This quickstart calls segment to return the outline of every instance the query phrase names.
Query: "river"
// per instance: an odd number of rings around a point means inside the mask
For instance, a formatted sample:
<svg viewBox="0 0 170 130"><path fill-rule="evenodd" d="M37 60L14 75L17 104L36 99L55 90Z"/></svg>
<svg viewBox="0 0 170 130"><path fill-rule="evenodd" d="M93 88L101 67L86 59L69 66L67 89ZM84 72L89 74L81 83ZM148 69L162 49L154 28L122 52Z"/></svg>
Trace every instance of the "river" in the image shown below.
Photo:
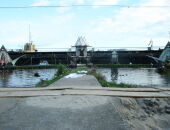
<svg viewBox="0 0 170 130"><path fill-rule="evenodd" d="M98 70L104 75L107 81L113 81L117 83L123 83L133 85L139 86L152 87L170 87L170 73L162 74L158 73L156 69L157 68L99 68Z"/></svg>
<svg viewBox="0 0 170 130"><path fill-rule="evenodd" d="M107 81L113 81L117 83L124 83L133 85L137 85L141 86L150 87L158 86L165 87L169 86L170 88L170 73L164 74L158 74L155 68L99 68L98 71L100 71L105 77ZM22 69L20 70L14 70L10 72L0 72L0 87L34 87L41 79L46 80L52 79L57 70L58 69ZM36 77L33 75L37 72L38 72L40 76L41 77Z"/></svg>
<svg viewBox="0 0 170 130"><path fill-rule="evenodd" d="M1 89L3 87L34 87L41 79L46 80L52 79L57 70L58 69L21 69L19 70L13 70L9 72L0 72L0 85ZM36 77L33 75L37 72L38 72L40 76L41 77Z"/></svg>

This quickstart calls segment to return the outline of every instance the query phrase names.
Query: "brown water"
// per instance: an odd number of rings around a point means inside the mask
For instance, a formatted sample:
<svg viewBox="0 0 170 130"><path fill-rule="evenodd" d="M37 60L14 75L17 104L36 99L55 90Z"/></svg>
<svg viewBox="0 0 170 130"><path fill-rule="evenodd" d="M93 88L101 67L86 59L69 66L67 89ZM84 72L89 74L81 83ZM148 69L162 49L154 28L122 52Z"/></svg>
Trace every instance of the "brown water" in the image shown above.
<svg viewBox="0 0 170 130"><path fill-rule="evenodd" d="M170 73L162 74L158 73L156 69L157 68L101 68L99 69L98 69L105 77L107 81L113 81L117 83L124 83L134 85L146 86L148 87L153 86L170 87Z"/></svg>

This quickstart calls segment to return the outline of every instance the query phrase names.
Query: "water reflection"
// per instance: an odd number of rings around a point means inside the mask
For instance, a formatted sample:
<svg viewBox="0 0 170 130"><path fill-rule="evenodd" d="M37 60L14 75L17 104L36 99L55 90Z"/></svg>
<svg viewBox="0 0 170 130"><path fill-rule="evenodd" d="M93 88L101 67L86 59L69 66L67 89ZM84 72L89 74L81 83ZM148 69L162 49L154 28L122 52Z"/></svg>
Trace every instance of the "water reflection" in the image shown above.
<svg viewBox="0 0 170 130"><path fill-rule="evenodd" d="M9 79L12 73L12 71L1 71L0 74L0 86L2 86L6 87L8 85Z"/></svg>
<svg viewBox="0 0 170 130"><path fill-rule="evenodd" d="M32 87L42 79L47 80L52 79L57 70L55 69L33 69L28 70L16 70L5 72L1 72L0 75L0 87ZM40 77L36 77L35 78L34 73L38 72L40 75Z"/></svg>
<svg viewBox="0 0 170 130"><path fill-rule="evenodd" d="M118 69L111 69L111 79L112 81L116 81L118 78Z"/></svg>
<svg viewBox="0 0 170 130"><path fill-rule="evenodd" d="M151 86L170 86L170 73L165 74L161 74L157 73L156 69L154 68L102 68L98 69L105 77L107 81L113 81L117 83L123 83L135 85L146 86L150 87Z"/></svg>

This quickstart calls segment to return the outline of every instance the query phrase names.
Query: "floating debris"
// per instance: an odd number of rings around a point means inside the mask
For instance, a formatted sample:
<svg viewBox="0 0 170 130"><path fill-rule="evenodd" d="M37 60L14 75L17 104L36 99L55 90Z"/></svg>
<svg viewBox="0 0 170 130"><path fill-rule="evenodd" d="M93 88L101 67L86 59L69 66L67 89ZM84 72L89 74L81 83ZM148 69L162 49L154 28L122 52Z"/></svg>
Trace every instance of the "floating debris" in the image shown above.
<svg viewBox="0 0 170 130"><path fill-rule="evenodd" d="M83 76L87 74L81 74L73 73L71 74L70 74L64 77L65 78L78 78Z"/></svg>
<svg viewBox="0 0 170 130"><path fill-rule="evenodd" d="M37 72L35 73L34 74L35 77L40 77L39 73Z"/></svg>
<svg viewBox="0 0 170 130"><path fill-rule="evenodd" d="M78 74L87 74L88 72L84 70L80 71L77 71Z"/></svg>

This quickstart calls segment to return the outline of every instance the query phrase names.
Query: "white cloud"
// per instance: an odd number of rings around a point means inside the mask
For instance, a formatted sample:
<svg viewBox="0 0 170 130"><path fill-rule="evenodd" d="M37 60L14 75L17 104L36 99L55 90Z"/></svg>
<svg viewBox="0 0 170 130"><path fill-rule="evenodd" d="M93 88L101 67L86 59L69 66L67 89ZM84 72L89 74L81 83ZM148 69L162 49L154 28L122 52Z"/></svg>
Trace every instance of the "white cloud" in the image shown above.
<svg viewBox="0 0 170 130"><path fill-rule="evenodd" d="M74 14L72 13L64 15L62 15L58 16L53 18L52 21L56 24L64 24L65 22L69 22L74 16Z"/></svg>
<svg viewBox="0 0 170 130"><path fill-rule="evenodd" d="M32 22L28 21L22 21L12 20L14 21L10 21L3 23L0 24L1 31L0 32L1 40L7 49L18 48L17 44L22 44L24 46L25 43L28 42L28 25Z"/></svg>
<svg viewBox="0 0 170 130"><path fill-rule="evenodd" d="M119 1L117 0L94 0L93 6L94 5L114 5L118 4Z"/></svg>
<svg viewBox="0 0 170 130"><path fill-rule="evenodd" d="M129 42L129 46L142 46L139 44L135 43L135 41L139 41L144 42L145 40L146 45L150 38L151 38L159 43L158 44L162 45L166 44L167 37L168 31L170 28L170 23L166 21L170 21L170 9L168 8L147 8L141 7L139 8L123 8L119 10L114 14L110 17L101 18L97 20L94 22L93 27L94 27L91 32L90 35L95 36L93 35L97 33L99 38L99 40L101 36L105 37L106 40L110 39L110 41L117 41L115 40ZM167 5L167 0L149 0L151 1L138 5L145 6L150 6L148 5L157 6L163 6ZM122 46L128 46L123 44L122 44ZM163 40L161 41L158 42L158 40Z"/></svg>
<svg viewBox="0 0 170 130"><path fill-rule="evenodd" d="M84 0L75 0L75 2L79 4L82 4L86 1Z"/></svg>
<svg viewBox="0 0 170 130"><path fill-rule="evenodd" d="M147 46L151 38L153 39L155 45L162 45L166 44L167 39L170 28L170 8L142 8L114 8L112 13L112 8L108 10L104 10L101 8L95 9L91 7L87 13L81 7L80 10L69 10L69 12L60 13L57 11L51 14L44 15L39 17L38 13L36 14L38 18L30 18L31 21L21 21L18 18L14 21L8 22L13 19L10 19L10 17L6 23L2 21L0 23L0 34L1 40L9 46L8 48L16 48L17 43L24 45L24 43L28 41L28 25L31 24L32 38L36 45L40 47L47 47L60 48L69 47L75 43L76 38L80 35L86 36L90 44L95 47L98 46ZM58 1L56 2L48 0L47 4L56 5L56 4L60 5L81 4L81 2L86 2L89 0L72 0L68 1L64 0ZM167 0L149 0L149 2L143 3L139 5L162 5L167 5ZM93 2L98 2L98 4L117 4L118 0L114 1L110 0L106 1L107 0L96 0ZM63 8L57 8L58 10ZM92 14L88 13L92 11ZM37 2L42 2L41 0ZM42 3L38 5L43 5Z"/></svg>
<svg viewBox="0 0 170 130"><path fill-rule="evenodd" d="M31 6L46 6L50 4L49 0L40 0L37 2L32 4Z"/></svg>

